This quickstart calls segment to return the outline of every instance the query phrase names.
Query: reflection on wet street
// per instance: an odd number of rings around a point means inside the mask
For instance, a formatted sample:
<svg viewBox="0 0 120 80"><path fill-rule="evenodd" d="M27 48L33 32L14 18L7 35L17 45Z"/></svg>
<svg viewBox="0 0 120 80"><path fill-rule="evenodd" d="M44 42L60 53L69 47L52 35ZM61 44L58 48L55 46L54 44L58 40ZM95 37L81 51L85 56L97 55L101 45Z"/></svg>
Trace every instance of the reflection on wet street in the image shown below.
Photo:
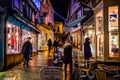
<svg viewBox="0 0 120 80"><path fill-rule="evenodd" d="M31 59L29 63L30 67L30 68L25 67L24 69L23 64L23 62L20 64L7 71L1 72L0 73L0 80L40 80L40 69L44 66L52 65L51 62L51 61L53 58L53 52L49 55L51 56L48 56L48 52L46 51L42 52L39 52L38 55L37 55L33 57L32 56L32 61ZM68 77L69 79L69 76Z"/></svg>

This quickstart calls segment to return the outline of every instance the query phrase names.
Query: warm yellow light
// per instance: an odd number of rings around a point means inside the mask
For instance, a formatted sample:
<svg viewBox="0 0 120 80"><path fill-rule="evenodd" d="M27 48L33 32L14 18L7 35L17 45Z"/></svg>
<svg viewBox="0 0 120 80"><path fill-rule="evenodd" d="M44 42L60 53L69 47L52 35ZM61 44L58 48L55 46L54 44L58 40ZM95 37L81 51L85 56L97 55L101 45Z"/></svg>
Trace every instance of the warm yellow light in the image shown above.
<svg viewBox="0 0 120 80"><path fill-rule="evenodd" d="M9 27L10 29L11 26L10 22L9 24L8 22L7 27Z"/></svg>
<svg viewBox="0 0 120 80"><path fill-rule="evenodd" d="M97 31L96 34L97 35L101 34L101 32L99 31Z"/></svg>
<svg viewBox="0 0 120 80"><path fill-rule="evenodd" d="M88 26L91 28L92 28L92 26Z"/></svg>

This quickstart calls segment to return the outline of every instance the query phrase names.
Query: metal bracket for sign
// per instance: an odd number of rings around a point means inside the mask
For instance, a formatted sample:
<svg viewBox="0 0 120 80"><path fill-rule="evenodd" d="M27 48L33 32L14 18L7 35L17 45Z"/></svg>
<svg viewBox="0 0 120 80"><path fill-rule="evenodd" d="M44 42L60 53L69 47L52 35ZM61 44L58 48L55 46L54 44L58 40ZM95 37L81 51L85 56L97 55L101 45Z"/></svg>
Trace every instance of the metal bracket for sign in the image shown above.
<svg viewBox="0 0 120 80"><path fill-rule="evenodd" d="M40 70L40 75L39 78L40 76L39 80L62 80L62 68L60 67L50 66L46 66L48 67L42 67Z"/></svg>

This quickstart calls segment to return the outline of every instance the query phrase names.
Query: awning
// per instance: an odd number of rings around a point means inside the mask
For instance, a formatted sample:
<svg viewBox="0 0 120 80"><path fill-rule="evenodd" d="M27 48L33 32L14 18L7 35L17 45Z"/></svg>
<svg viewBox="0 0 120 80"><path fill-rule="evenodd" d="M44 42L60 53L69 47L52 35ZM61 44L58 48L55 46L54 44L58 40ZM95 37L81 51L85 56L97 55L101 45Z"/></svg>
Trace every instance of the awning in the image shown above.
<svg viewBox="0 0 120 80"><path fill-rule="evenodd" d="M90 25L94 23L94 15L93 15L82 24L84 25Z"/></svg>
<svg viewBox="0 0 120 80"><path fill-rule="evenodd" d="M66 23L66 27L71 27L75 26L83 20L86 16L84 16L86 15L82 16L75 20L69 23Z"/></svg>
<svg viewBox="0 0 120 80"><path fill-rule="evenodd" d="M40 33L40 30L28 20L20 16L15 14L14 17L17 19L15 20L20 20L18 21L24 24L24 25L29 27L31 29L37 32L38 33Z"/></svg>
<svg viewBox="0 0 120 80"><path fill-rule="evenodd" d="M34 30L35 32L40 33L40 30L36 27L33 25L29 23L28 24L26 20L26 23L23 19L22 21L18 19L16 18L18 17L15 18L11 16L8 16L8 20L10 24L11 23L17 26L18 27L19 27L26 30L29 31L30 31L30 29ZM21 18L20 17L20 19L21 19ZM21 27L21 26L22 26L23 27Z"/></svg>

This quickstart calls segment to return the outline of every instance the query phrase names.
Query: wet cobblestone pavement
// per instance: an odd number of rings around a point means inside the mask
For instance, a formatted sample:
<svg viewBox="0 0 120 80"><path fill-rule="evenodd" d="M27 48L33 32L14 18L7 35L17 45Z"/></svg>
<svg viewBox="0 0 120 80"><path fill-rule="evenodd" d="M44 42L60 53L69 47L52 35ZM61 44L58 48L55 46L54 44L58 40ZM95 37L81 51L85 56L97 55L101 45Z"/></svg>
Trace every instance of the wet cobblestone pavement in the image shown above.
<svg viewBox="0 0 120 80"><path fill-rule="evenodd" d="M51 58L53 57L48 57L48 55L47 51L43 52L39 52L38 55L37 55L33 57L32 56L32 61L31 59L29 63L30 67L31 68L24 68L23 66L23 62L20 64L16 66L11 69L6 71L0 72L0 80L41 80L39 79L40 77L39 76L40 72L40 68L43 66L47 66L48 64L49 59L53 59ZM52 56L52 52L51 55Z"/></svg>
<svg viewBox="0 0 120 80"><path fill-rule="evenodd" d="M48 56L48 52L46 51L42 52L39 52L38 55L37 55L33 57L32 56L32 61L31 59L29 63L30 67L31 68L24 68L23 66L23 62L19 64L18 65L13 67L13 68L6 71L0 72L0 80L41 80L40 75L40 69L44 66L46 66L51 65L50 60L54 59L53 58L53 52L51 52L50 56ZM68 74L68 79L66 80L69 80L69 76ZM64 77L62 77L62 80L64 80ZM62 68L63 70L63 67ZM63 73L64 75L64 72Z"/></svg>

